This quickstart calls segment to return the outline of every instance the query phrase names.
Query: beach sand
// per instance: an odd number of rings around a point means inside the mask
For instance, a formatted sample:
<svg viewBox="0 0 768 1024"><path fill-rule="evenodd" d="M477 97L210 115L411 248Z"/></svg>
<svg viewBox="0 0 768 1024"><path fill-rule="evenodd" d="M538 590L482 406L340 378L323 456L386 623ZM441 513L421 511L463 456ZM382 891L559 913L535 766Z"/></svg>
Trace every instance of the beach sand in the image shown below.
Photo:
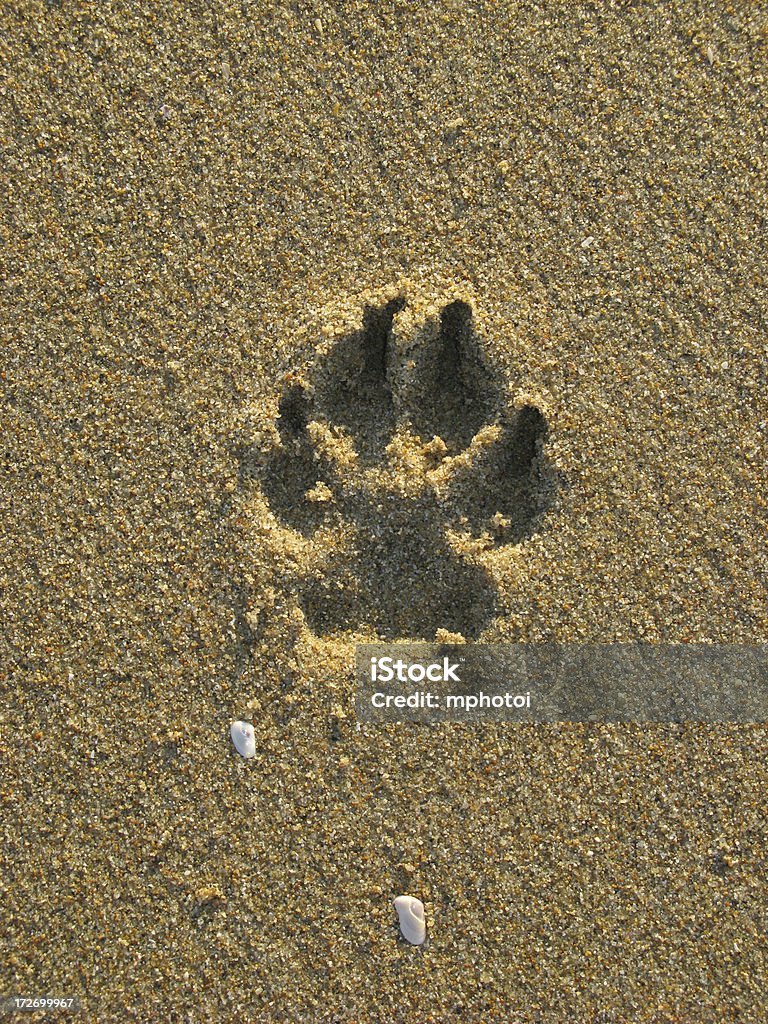
<svg viewBox="0 0 768 1024"><path fill-rule="evenodd" d="M0 796L2 800L0 996L77 997L80 1020L558 1024L759 1024L766 1016L768 933L765 725L363 725L354 718L354 644L376 636L527 641L766 642L766 155L768 18L756 3L263 4L20 3L0 13L2 437ZM543 418L529 512L470 531L476 493L491 502L496 434L473 435L530 407ZM447 454L426 435L444 412L420 356L435 343L446 308L471 317L473 413L446 412ZM395 301L386 358L394 397L369 415L334 390L354 368L363 329ZM424 900L429 942L416 948L401 940L391 900L402 892ZM231 721L254 721L257 757L241 760L228 739ZM317 450L328 462L308 500L302 492ZM295 386L312 406L303 419L287 396ZM438 495L428 509L414 497L427 480ZM365 551L393 551L383 570ZM411 531L403 506L424 516ZM456 469L453 492L440 466Z"/></svg>

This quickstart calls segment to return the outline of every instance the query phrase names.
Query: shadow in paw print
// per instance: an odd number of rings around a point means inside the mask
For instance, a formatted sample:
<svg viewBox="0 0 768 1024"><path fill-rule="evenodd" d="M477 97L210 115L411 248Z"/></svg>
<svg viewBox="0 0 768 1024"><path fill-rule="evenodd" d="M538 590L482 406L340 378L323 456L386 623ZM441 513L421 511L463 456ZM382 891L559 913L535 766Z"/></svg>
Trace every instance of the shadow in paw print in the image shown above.
<svg viewBox="0 0 768 1024"><path fill-rule="evenodd" d="M439 628L461 633L470 640L477 637L494 613L496 597L486 572L459 559L445 541L443 515L431 493L410 500L391 494L372 497L360 492L350 496L349 519L357 538L347 551L330 557L317 580L306 589L301 602L308 625L317 634L331 634L365 625L384 639L432 639Z"/></svg>
<svg viewBox="0 0 768 1024"><path fill-rule="evenodd" d="M365 310L362 330L342 338L328 355L318 382L318 407L328 421L343 427L354 439L361 460L368 464L377 461L395 431L395 411L390 383L391 345L394 316L405 307L404 299L397 297L381 308L370 307Z"/></svg>
<svg viewBox="0 0 768 1024"><path fill-rule="evenodd" d="M416 434L428 441L438 435L445 443L450 455L464 450L498 404L498 388L483 358L473 326L472 310L465 302L455 301L442 310L438 335L428 327L423 331L418 344L418 368L412 393L409 397L411 425Z"/></svg>
<svg viewBox="0 0 768 1024"><path fill-rule="evenodd" d="M548 430L544 416L535 406L529 405L501 419L501 438L484 451L468 466L462 467L452 478L449 494L450 517L463 518L475 534L491 529L498 543L519 543L533 533L539 520L552 505L557 478L544 457L543 448Z"/></svg>
<svg viewBox="0 0 768 1024"><path fill-rule="evenodd" d="M327 465L315 452L307 430L310 414L309 400L301 385L291 385L281 397L278 408L279 416L276 423L282 446L274 452L265 467L261 477L262 488L271 508L284 524L307 535L317 529L324 515L322 505L306 501L305 494L329 475Z"/></svg>

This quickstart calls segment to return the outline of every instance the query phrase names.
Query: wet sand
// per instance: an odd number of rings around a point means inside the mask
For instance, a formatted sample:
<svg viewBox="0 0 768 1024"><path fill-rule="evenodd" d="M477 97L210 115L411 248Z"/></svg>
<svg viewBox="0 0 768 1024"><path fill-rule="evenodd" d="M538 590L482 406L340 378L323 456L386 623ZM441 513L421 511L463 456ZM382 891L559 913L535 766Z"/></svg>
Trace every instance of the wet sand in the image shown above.
<svg viewBox="0 0 768 1024"><path fill-rule="evenodd" d="M767 641L766 583L766 17L751 4L512 4L216 6L214 11L63 2L22 3L0 14L2 163L2 528L0 532L0 797L2 801L0 995L78 997L81 1020L559 1024L747 1024L764 1020L768 931L765 803L768 743L764 725L361 726L354 718L354 643L380 635L520 641ZM508 444L526 407L546 424L498 509L494 500L516 457ZM411 948L399 937L392 899L405 891L426 903L429 943ZM227 735L233 718L254 721L258 754L242 761ZM464 341L439 346L441 313L470 310ZM383 355L363 332L396 301ZM285 397L297 385L308 413ZM447 383L433 367L456 363ZM446 450L427 435L438 422Z"/></svg>

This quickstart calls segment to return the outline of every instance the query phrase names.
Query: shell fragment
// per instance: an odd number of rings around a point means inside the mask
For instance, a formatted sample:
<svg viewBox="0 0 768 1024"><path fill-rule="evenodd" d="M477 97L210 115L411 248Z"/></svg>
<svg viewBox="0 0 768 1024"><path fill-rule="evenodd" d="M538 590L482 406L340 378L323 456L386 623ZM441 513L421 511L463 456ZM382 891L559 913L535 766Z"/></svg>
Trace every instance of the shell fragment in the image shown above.
<svg viewBox="0 0 768 1024"><path fill-rule="evenodd" d="M241 721L236 721L231 726L230 733L232 741L238 753L245 758L251 758L255 756L256 749L254 729L252 723Z"/></svg>
<svg viewBox="0 0 768 1024"><path fill-rule="evenodd" d="M419 945L425 941L426 935L426 924L423 903L417 898L403 894L394 900L394 906L399 918L400 927L403 937L412 944Z"/></svg>

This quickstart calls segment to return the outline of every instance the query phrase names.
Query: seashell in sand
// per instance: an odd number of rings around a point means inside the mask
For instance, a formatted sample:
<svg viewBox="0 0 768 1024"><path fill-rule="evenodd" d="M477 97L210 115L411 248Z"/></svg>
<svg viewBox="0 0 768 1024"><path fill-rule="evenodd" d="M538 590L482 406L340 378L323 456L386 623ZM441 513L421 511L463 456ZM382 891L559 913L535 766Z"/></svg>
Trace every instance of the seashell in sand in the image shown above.
<svg viewBox="0 0 768 1024"><path fill-rule="evenodd" d="M400 895L394 901L394 906L399 918L400 928L404 938L412 944L418 945L424 943L426 936L426 924L423 903L417 898L407 895Z"/></svg>
<svg viewBox="0 0 768 1024"><path fill-rule="evenodd" d="M254 757L256 749L254 729L252 723L241 721L237 721L232 724L230 731L231 738L235 747L239 754L246 758L250 758Z"/></svg>

